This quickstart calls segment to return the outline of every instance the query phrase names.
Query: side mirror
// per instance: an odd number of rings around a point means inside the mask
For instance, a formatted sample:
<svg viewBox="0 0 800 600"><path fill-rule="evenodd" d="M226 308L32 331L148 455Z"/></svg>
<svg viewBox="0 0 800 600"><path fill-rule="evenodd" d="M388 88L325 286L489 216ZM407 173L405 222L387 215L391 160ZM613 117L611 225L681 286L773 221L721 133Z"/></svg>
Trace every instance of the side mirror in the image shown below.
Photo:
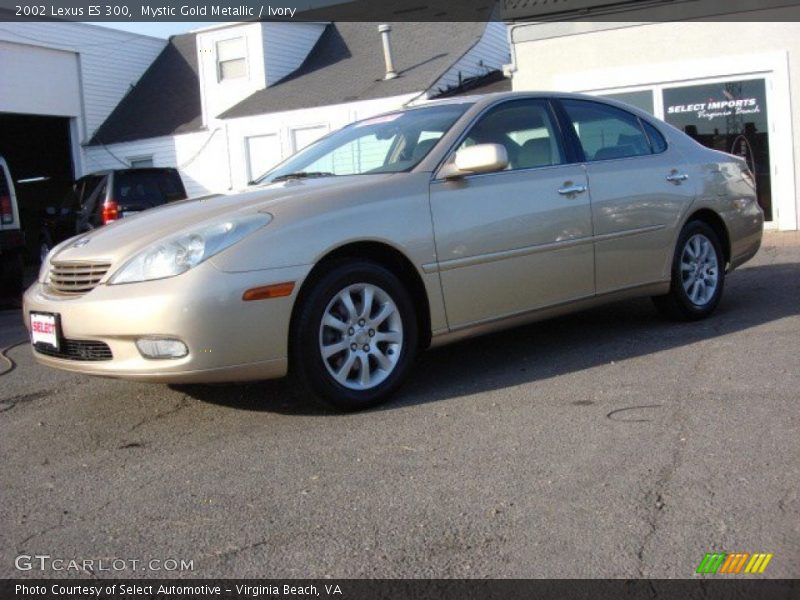
<svg viewBox="0 0 800 600"><path fill-rule="evenodd" d="M488 173L500 171L506 168L509 163L507 151L504 146L497 144L479 144L458 150L454 160L445 165L440 174L445 179L454 179L473 174Z"/></svg>

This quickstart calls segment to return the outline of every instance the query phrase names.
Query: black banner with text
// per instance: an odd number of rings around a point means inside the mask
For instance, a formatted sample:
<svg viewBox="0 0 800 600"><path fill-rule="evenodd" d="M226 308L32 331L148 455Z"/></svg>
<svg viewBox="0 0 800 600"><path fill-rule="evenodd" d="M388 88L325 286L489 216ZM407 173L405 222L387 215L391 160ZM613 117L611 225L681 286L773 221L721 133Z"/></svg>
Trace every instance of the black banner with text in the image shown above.
<svg viewBox="0 0 800 600"><path fill-rule="evenodd" d="M715 600L789 600L798 598L798 582L794 580L758 580L738 578L705 578L687 580L368 580L149 580L79 579L57 580L1 580L0 595L4 600L80 600L86 599L115 600L151 599L168 600L254 599L273 600L298 600L312 598L344 600L510 600L535 598L539 600L636 600L643 599L690 600L694 599Z"/></svg>
<svg viewBox="0 0 800 600"><path fill-rule="evenodd" d="M545 2L534 0L250 0L61 0L56 2L33 0L0 0L0 20L108 22L218 22L268 20L337 21L485 21L491 19L509 21L548 21L553 20L653 22L699 19L742 21L799 21L800 0L743 0L735 3L724 0L568 0Z"/></svg>

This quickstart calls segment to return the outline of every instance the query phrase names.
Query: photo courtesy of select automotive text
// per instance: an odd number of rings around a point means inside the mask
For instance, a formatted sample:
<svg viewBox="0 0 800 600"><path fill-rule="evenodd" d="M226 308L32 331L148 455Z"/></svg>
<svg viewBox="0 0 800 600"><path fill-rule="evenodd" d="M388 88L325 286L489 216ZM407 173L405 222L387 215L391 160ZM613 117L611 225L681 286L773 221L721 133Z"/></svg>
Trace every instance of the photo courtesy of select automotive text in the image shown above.
<svg viewBox="0 0 800 600"><path fill-rule="evenodd" d="M800 587L800 0L0 0L0 600L798 600Z"/></svg>

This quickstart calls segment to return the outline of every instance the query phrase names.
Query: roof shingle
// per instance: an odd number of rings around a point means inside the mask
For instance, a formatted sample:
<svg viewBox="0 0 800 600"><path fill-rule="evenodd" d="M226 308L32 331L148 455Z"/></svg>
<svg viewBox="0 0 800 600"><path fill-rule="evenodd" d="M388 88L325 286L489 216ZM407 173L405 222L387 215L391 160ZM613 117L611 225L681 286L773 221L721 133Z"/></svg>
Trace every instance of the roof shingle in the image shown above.
<svg viewBox="0 0 800 600"><path fill-rule="evenodd" d="M254 93L218 116L226 119L409 94L427 91L441 76L479 41L486 27L486 22L393 22L392 38L394 63L399 77L384 81L385 67L380 35L374 22L341 22L328 25L308 57L298 69L277 83ZM155 61L92 137L90 144L109 144L197 131L203 129L196 48L196 33L173 36Z"/></svg>
<svg viewBox="0 0 800 600"><path fill-rule="evenodd" d="M375 23L343 22L329 25L301 67L278 83L258 91L220 115L224 119L380 98L425 91L432 85L460 58L478 42L486 27L486 23L466 22L443 23L431 22L404 22L392 24L393 58L398 77L391 80L384 80L385 68L381 39Z"/></svg>
<svg viewBox="0 0 800 600"><path fill-rule="evenodd" d="M88 144L92 145L116 143L196 131L203 129L202 120L195 33L173 36L162 51L140 79L124 97L102 125L96 131Z"/></svg>

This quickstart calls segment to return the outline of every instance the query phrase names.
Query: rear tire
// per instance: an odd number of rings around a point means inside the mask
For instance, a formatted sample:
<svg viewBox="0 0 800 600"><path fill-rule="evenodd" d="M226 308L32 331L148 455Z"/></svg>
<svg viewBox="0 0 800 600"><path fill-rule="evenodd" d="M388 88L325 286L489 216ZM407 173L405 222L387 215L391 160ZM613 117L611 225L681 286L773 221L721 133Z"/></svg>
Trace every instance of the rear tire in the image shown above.
<svg viewBox="0 0 800 600"><path fill-rule="evenodd" d="M652 298L654 303L660 312L671 319L689 321L704 319L713 313L720 301L724 289L725 271L725 261L720 240L713 228L703 221L695 220L686 224L680 234L676 246L672 264L670 290L668 294Z"/></svg>
<svg viewBox="0 0 800 600"><path fill-rule="evenodd" d="M409 371L418 349L418 326L416 313L410 294L396 275L381 265L367 260L342 259L329 263L325 274L312 282L311 287L301 298L293 323L290 342L291 371L294 377L320 401L340 411L354 411L366 409L384 402L401 386Z"/></svg>

